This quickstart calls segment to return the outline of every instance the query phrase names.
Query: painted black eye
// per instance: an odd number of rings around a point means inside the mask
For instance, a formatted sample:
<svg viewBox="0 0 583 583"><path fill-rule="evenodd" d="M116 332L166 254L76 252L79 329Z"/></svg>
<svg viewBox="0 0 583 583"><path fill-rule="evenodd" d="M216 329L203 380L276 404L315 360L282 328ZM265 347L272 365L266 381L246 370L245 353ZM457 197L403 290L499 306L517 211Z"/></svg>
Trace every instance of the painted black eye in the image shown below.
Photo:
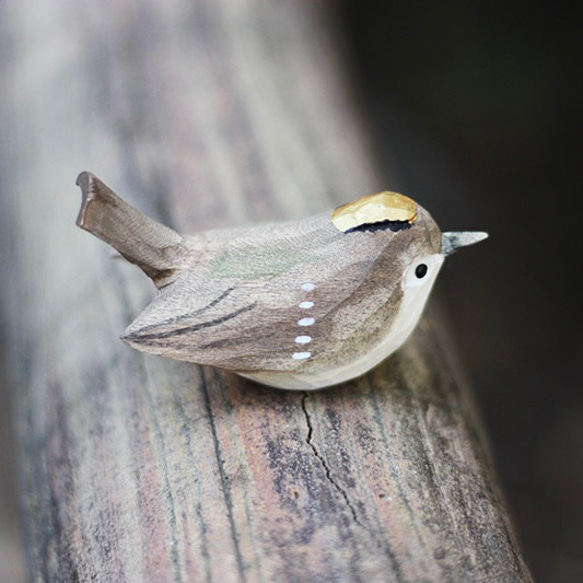
<svg viewBox="0 0 583 583"><path fill-rule="evenodd" d="M422 263L417 266L415 270L415 274L417 278L422 279L427 273L428 272L428 268L426 264Z"/></svg>

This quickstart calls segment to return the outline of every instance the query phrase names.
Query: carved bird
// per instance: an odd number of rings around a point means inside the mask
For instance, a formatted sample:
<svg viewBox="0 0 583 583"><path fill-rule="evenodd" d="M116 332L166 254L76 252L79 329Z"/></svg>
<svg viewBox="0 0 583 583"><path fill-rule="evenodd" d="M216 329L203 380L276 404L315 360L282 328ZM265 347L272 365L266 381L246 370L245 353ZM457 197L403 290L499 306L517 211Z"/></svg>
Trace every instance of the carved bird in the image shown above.
<svg viewBox="0 0 583 583"><path fill-rule="evenodd" d="M140 267L159 288L156 297L127 329L121 339L134 348L149 353L229 370L267 385L285 389L314 390L359 377L399 348L415 328L445 257L462 247L481 241L488 236L482 232L442 232L428 212L410 198L390 191L366 196L337 209L295 221L205 232L186 238L134 209L91 173L83 172L77 179L84 198L76 224L113 246L123 256Z"/></svg>

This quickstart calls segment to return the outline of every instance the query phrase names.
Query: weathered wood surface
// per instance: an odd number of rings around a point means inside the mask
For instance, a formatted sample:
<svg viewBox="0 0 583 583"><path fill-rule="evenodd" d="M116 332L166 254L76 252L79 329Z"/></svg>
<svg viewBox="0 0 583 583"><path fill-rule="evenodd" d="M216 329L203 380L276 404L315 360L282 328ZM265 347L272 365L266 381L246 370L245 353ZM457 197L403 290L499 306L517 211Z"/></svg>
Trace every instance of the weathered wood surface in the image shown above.
<svg viewBox="0 0 583 583"><path fill-rule="evenodd" d="M117 336L152 296L153 288L136 267L111 259L108 248L73 226L80 198L73 179L82 168L95 171L139 208L182 231L308 214L389 185L374 169L363 126L349 100L330 17L308 2L278 3L181 0L98 3L58 0L48 3L14 0L0 4L2 103L0 158L1 222L12 242L2 283L10 356L19 378L16 390L24 541L31 581L529 581L482 437L442 329L434 317L428 317L406 347L359 382L315 394L279 392L212 369L146 356L123 345Z"/></svg>

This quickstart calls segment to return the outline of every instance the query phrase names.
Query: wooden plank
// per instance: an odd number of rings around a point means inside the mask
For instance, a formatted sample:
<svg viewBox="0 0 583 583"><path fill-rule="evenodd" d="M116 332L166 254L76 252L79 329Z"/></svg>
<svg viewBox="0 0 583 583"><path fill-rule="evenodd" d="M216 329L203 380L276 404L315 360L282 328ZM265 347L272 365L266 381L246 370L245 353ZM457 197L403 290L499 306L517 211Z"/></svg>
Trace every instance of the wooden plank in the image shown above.
<svg viewBox="0 0 583 583"><path fill-rule="evenodd" d="M435 308L405 348L358 382L315 394L274 391L214 370L143 355L124 346L117 338L154 291L136 267L112 259L106 247L73 226L80 198L73 180L80 169L92 169L137 207L182 232L272 218L303 216L386 186L374 168L364 128L349 95L330 13L307 2L275 3L182 0L96 3L56 0L49 5L15 0L0 5L0 30L4 45L0 161L2 224L13 244L8 253L11 277L1 283L11 362L15 369L23 525L30 579L42 581L529 581L477 422Z"/></svg>

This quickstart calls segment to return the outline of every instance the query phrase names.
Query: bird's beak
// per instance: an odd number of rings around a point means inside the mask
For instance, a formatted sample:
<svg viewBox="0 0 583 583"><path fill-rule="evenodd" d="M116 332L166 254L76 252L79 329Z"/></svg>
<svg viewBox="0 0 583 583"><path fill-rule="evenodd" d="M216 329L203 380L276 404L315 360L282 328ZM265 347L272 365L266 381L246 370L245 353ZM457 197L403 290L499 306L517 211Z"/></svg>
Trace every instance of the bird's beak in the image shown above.
<svg viewBox="0 0 583 583"><path fill-rule="evenodd" d="M443 255L447 256L453 253L457 250L463 247L475 244L489 237L486 232L474 231L460 231L458 232L446 232L442 233L442 249L441 251Z"/></svg>

